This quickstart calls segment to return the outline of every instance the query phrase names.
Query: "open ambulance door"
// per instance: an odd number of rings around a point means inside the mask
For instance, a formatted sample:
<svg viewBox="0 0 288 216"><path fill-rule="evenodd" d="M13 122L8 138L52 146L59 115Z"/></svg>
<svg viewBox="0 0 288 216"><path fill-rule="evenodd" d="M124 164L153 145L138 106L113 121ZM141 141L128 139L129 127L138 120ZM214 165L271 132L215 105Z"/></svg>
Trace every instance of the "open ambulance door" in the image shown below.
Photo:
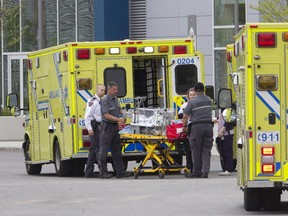
<svg viewBox="0 0 288 216"><path fill-rule="evenodd" d="M76 99L76 107L77 105L76 113L78 121L78 130L76 130L76 142L78 141L78 143L76 143L74 151L77 152L80 150L84 150L85 148L90 147L90 141L88 145L87 142L90 138L86 135L84 135L83 130L85 127L85 120L84 120L87 101L96 94L96 79L94 76L94 70L81 70L76 73L76 92L77 90ZM78 138L82 137L82 139L80 139ZM81 140L82 140L82 144L81 145Z"/></svg>
<svg viewBox="0 0 288 216"><path fill-rule="evenodd" d="M171 81L171 88L169 89L171 97L169 98L173 98L173 101L170 101L170 106L176 108L176 116L183 103L185 103L187 91L191 88L198 82L204 82L204 73L201 73L203 69L202 62L202 57L189 54L186 55L173 55L169 57L168 62L171 71L169 74L169 78Z"/></svg>
<svg viewBox="0 0 288 216"><path fill-rule="evenodd" d="M106 86L111 81L117 82L118 88L118 92L117 96L121 106L122 107L128 106L133 107L134 97L133 92L134 94L133 88L132 65L132 57L116 57L112 58L111 57L107 58L98 58L96 61L96 79L98 84L103 84Z"/></svg>

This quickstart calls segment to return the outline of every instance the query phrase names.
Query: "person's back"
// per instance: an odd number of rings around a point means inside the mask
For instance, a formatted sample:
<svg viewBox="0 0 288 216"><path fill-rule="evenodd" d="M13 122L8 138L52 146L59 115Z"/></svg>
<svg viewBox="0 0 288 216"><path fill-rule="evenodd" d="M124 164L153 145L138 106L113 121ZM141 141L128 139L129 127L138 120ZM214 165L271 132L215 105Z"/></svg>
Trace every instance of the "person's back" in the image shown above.
<svg viewBox="0 0 288 216"><path fill-rule="evenodd" d="M185 110L184 111L184 116L183 121L184 127L187 127L187 121L190 116L191 123L191 131L189 139L192 151L193 165L193 174L187 174L186 177L191 178L208 178L208 174L210 170L210 165L211 151L213 139L212 113L212 103L211 99L204 94L204 85L201 83L196 83L194 89L197 95L196 97L189 101ZM184 132L188 131L184 128Z"/></svg>

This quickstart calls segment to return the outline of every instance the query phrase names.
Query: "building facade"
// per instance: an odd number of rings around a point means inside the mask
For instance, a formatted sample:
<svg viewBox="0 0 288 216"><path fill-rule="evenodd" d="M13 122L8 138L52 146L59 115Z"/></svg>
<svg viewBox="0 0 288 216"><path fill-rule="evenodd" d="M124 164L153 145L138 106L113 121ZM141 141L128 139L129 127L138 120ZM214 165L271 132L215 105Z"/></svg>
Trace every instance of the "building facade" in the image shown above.
<svg viewBox="0 0 288 216"><path fill-rule="evenodd" d="M187 37L192 27L196 37L196 48L205 55L205 65L206 83L215 86L215 90L225 85L227 79L226 75L226 59L225 48L227 44L232 43L232 37L235 33L235 0L159 0L64 0L33 0L29 1L19 0L1 0L1 12L17 6L20 10L15 12L14 19L6 19L2 15L1 46L1 62L0 83L1 87L0 106L5 107L5 99L7 94L11 92L18 92L20 105L22 109L28 106L27 84L27 53L39 49L74 41L121 40L129 38L134 39L171 38ZM247 22L260 22L260 17L257 11L250 9L250 4L257 5L258 0L238 0L239 4L239 27Z"/></svg>

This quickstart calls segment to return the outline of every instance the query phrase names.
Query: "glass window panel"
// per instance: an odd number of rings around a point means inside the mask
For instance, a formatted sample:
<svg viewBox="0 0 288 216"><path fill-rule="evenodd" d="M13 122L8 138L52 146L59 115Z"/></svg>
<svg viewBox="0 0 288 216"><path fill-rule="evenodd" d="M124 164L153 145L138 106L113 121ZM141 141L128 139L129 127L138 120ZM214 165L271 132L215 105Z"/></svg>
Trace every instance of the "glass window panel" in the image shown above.
<svg viewBox="0 0 288 216"><path fill-rule="evenodd" d="M31 51L38 49L37 44L37 28L38 30L37 23L37 19L38 21L37 14L37 8L38 6L37 1L25 1L23 5L22 14L22 51L26 52Z"/></svg>
<svg viewBox="0 0 288 216"><path fill-rule="evenodd" d="M234 8L235 0L215 0L214 3L214 15L215 13L214 24L215 26L228 25L233 25L235 24L234 17L235 13L234 12ZM245 24L245 0L239 0L239 24L241 25Z"/></svg>
<svg viewBox="0 0 288 216"><path fill-rule="evenodd" d="M113 81L117 83L118 87L118 92L117 96L120 97L124 97L126 94L127 89L126 82L126 72L124 68L116 68L112 67L114 68L106 68L104 71L104 83L107 87L107 84L111 81Z"/></svg>
<svg viewBox="0 0 288 216"><path fill-rule="evenodd" d="M230 29L214 29L214 47L226 47L227 43L228 44L234 43L233 37L234 33L234 29L232 28L233 29L228 28Z"/></svg>
<svg viewBox="0 0 288 216"><path fill-rule="evenodd" d="M42 18L43 20L43 42L44 42L43 46L45 47L49 47L57 45L57 0L47 0L43 2L43 9L42 13L46 15Z"/></svg>
<svg viewBox="0 0 288 216"><path fill-rule="evenodd" d="M20 105L20 60L16 59L18 60L11 60L11 91L18 94L18 105Z"/></svg>
<svg viewBox="0 0 288 216"><path fill-rule="evenodd" d="M11 0L9 1L4 1L3 8L3 16L6 18L2 20L4 24L3 27L3 31L5 32L4 37L4 51L7 52L16 52L20 51L20 21L19 23L20 11L19 0Z"/></svg>
<svg viewBox="0 0 288 216"><path fill-rule="evenodd" d="M76 40L75 33L75 0L66 0L64 1L59 1L59 19L60 24L59 35L60 33L59 43L62 44L67 42L71 42Z"/></svg>
<svg viewBox="0 0 288 216"><path fill-rule="evenodd" d="M226 50L215 50L214 54L215 60L214 59L215 65L215 88L216 92L219 88L226 87L227 87L227 83L226 66Z"/></svg>
<svg viewBox="0 0 288 216"><path fill-rule="evenodd" d="M78 41L93 41L94 39L94 5L93 1L89 0L78 0L78 18L77 16L78 22Z"/></svg>
<svg viewBox="0 0 288 216"><path fill-rule="evenodd" d="M176 66L175 71L176 90L176 93L180 95L186 95L187 91L192 87L198 82L197 71L197 66L193 65L195 64L190 64L188 65L180 65Z"/></svg>

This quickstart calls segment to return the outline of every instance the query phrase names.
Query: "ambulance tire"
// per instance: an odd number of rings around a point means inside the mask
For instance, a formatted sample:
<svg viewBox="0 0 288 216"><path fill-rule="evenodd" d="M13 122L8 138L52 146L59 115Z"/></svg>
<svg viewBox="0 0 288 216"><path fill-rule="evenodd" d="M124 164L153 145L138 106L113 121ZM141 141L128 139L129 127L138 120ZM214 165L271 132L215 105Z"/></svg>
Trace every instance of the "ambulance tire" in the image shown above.
<svg viewBox="0 0 288 216"><path fill-rule="evenodd" d="M85 172L84 171L85 165L87 160L86 159L82 159L82 158L80 159L75 159L71 161L73 164L72 176L79 177L84 176Z"/></svg>
<svg viewBox="0 0 288 216"><path fill-rule="evenodd" d="M266 211L272 211L279 210L281 201L281 190L277 189L267 189L263 191L263 209Z"/></svg>
<svg viewBox="0 0 288 216"><path fill-rule="evenodd" d="M71 176L72 172L72 165L73 165L71 160L61 160L61 154L60 150L59 143L60 142L56 141L54 147L54 163L55 167L56 175L60 177L64 177Z"/></svg>
<svg viewBox="0 0 288 216"><path fill-rule="evenodd" d="M41 172L42 168L42 164L27 164L25 163L26 172L30 175L39 175ZM30 140L27 140L26 143L24 150L24 153L25 161L30 161L29 152L28 154L29 150Z"/></svg>
<svg viewBox="0 0 288 216"><path fill-rule="evenodd" d="M255 188L245 188L244 191L244 207L246 211L257 211L261 210L262 204L262 193L261 189Z"/></svg>

